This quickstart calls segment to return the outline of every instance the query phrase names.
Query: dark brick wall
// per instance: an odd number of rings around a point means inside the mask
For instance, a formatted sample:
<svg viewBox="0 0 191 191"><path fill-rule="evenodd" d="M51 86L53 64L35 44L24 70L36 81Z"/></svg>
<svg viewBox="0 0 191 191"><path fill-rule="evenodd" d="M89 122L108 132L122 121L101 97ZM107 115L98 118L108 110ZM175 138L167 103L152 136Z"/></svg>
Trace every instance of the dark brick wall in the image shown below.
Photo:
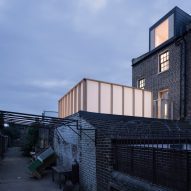
<svg viewBox="0 0 191 191"><path fill-rule="evenodd" d="M148 148L146 145L145 147L133 146L122 144L116 144L113 146L117 147L117 153L116 157L118 162L116 169L118 171L138 177L144 179L157 185L160 185L181 191L187 191L189 186L191 189L191 185L190 178L186 175L190 172L191 168L187 163L191 163L190 156L191 158L191 153L185 150L179 150L163 148Z"/></svg>
<svg viewBox="0 0 191 191"><path fill-rule="evenodd" d="M96 133L97 142L96 147L96 166L97 188L98 191L108 191L111 184L117 185L118 190L135 191L142 190L140 191L152 190L150 187L146 189L147 186L144 183L142 186L137 183L133 181L128 181L124 184L114 179L112 175L114 171L122 172L126 175L131 175L133 180L135 176L143 179L141 180L147 180L147 184L152 184L153 180L153 152L153 148L150 148L146 145L147 148L134 148L133 153L129 151L124 139L129 140L127 126L119 125L118 128L113 127L109 128L102 126L101 128L97 128ZM186 182L187 173L187 152L181 151L174 152L176 150L170 149L155 148L155 156L156 160L154 164L157 166L156 180L154 179L156 185L160 185L169 187L173 189L173 185L177 187L177 190L182 190L180 191L186 190L186 183L184 188L185 189L181 189L181 186L184 185L183 179ZM167 132L163 132L165 124L161 123L165 121L160 120L161 122L157 128L158 133L155 132L157 137L159 136L160 128L164 135L165 138L172 136L178 140L177 136L171 135L173 134L167 136ZM167 121L166 127L167 125L172 131L178 127L176 125L184 126L182 124L176 121ZM131 154L133 154L133 161L134 165L133 170L133 174L130 165L132 158ZM121 145L120 144L117 150L116 149L115 140L120 141ZM144 129L147 124L142 121L144 123L140 124L140 128ZM168 184L171 180L171 183L176 180L176 184ZM135 130L137 126L135 122L132 126L133 126ZM156 143L160 139L161 141L162 134L161 134ZM169 175L173 175L172 180ZM137 143L140 143L140 140L137 140ZM160 189L154 189L157 190L163 190L162 188ZM152 128L156 128L154 125ZM146 135L146 141L148 138ZM171 141L174 143L175 140ZM135 143L135 139L133 142ZM153 139L151 142L153 143ZM157 178L161 178L160 180Z"/></svg>
<svg viewBox="0 0 191 191"><path fill-rule="evenodd" d="M186 71L186 117L189 119L191 119L191 33L187 33L189 34L185 37L186 41L186 53L187 57L186 62L187 62Z"/></svg>
<svg viewBox="0 0 191 191"><path fill-rule="evenodd" d="M173 141L174 144L176 138L179 144L179 138L182 136L186 136L190 139L191 130L187 122L180 122L168 120L164 120L145 118L134 117L92 113L88 112L82 112L68 118L79 120L79 128L83 128L77 131L77 127L73 126L73 130L70 129L66 129L60 132L67 143L78 144L79 162L80 185L83 191L108 191L111 184L117 185L120 189L117 190L129 190L129 183L135 189L130 189L132 191L138 191L139 183L132 181L121 185L121 182L116 181L112 174L117 170L123 172L127 170L124 165L131 157L127 159L129 153L125 144L147 144L146 141L151 139L152 144L159 144L158 140L167 139L169 136L174 138ZM150 157L150 153L145 154L144 150L133 154L135 160L143 159L144 165L149 163L144 159ZM135 171L138 177L143 177L144 170L135 163L136 167ZM55 144L55 149L57 153L63 155L65 151L62 145ZM118 160L115 156L119 156L125 162L124 164L116 165ZM119 140L123 145L119 145L119 149L116 153L115 140ZM140 134L144 140L140 143ZM75 135L74 130L81 136ZM134 140L138 135L138 141ZM122 168L116 170L116 166ZM134 176L131 174L133 181ZM152 189L144 189L148 191ZM131 142L126 143L127 140ZM189 143L189 140L185 141ZM163 160L164 163L167 160ZM173 160L170 159L169 162ZM150 181L149 184L153 181Z"/></svg>
<svg viewBox="0 0 191 191"><path fill-rule="evenodd" d="M145 89L153 92L153 98L154 100L158 99L158 92L165 89L169 89L169 99L173 100L173 104L174 116L173 114L174 119L179 119L180 117L180 74L181 52L181 47L180 45L176 45L175 42L166 47L159 52L155 53L154 54L135 65L133 65L132 74L132 83L133 87L137 87L137 81L142 78L146 78L146 84ZM169 58L170 62L169 66L169 70L161 73L158 73L158 65L159 54L165 51L165 50L169 50Z"/></svg>
<svg viewBox="0 0 191 191"><path fill-rule="evenodd" d="M108 135L109 130L103 129L97 129L96 136L97 140L96 149L96 164L97 182L97 190L100 191L107 191L108 189L109 182L111 181L111 173L113 169L113 155L111 141L110 137Z"/></svg>

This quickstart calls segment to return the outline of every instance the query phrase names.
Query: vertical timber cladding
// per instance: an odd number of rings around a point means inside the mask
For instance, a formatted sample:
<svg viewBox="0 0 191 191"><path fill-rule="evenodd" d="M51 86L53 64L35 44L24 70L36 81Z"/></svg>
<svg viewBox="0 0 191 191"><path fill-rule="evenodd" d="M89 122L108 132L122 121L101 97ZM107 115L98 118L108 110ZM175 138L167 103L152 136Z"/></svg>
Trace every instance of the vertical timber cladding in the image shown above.
<svg viewBox="0 0 191 191"><path fill-rule="evenodd" d="M85 111L94 112L113 114L122 115L133 116L148 117L152 117L152 93L148 91L143 90L129 87L121 85L115 84L100 81L85 79L79 83L62 98L59 101L59 112L61 113L60 117L65 117L75 113L81 110Z"/></svg>

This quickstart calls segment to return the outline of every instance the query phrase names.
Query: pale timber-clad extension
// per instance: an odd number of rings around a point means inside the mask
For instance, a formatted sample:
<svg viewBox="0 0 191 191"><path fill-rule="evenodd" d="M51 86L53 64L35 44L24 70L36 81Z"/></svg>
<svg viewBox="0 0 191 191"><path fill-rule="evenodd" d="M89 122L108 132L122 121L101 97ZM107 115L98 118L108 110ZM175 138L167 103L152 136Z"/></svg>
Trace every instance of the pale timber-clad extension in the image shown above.
<svg viewBox="0 0 191 191"><path fill-rule="evenodd" d="M112 114L132 116L147 117L152 117L152 93L143 89L134 88L122 85L111 83L100 81L89 79L83 79L74 87L60 99L58 105L59 113L59 117L63 118L78 112L79 111L86 111L100 113Z"/></svg>

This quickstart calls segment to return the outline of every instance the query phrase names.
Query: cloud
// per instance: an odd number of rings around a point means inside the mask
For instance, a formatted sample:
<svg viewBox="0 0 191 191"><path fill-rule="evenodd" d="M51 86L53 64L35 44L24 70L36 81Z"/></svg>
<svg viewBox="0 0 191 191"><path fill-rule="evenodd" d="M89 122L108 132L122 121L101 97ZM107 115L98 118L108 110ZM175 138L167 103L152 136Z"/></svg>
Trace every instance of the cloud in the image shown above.
<svg viewBox="0 0 191 191"><path fill-rule="evenodd" d="M54 80L49 79L47 80L36 80L29 82L29 85L46 89L59 88L65 88L72 84L70 81L66 80L58 80L52 79Z"/></svg>
<svg viewBox="0 0 191 191"><path fill-rule="evenodd" d="M85 8L90 9L88 10L92 12L95 13L99 11L104 9L105 8L107 4L107 0L80 0L79 3L80 8Z"/></svg>
<svg viewBox="0 0 191 191"><path fill-rule="evenodd" d="M172 1L150 0L143 1L139 0L71 0L67 1L63 0L0 0L0 56L1 60L0 77L0 105L1 109L33 113L40 112L44 109L52 110L57 109L57 102L60 97L84 77L92 78L119 83L131 84L131 59L138 56L148 51L148 35L149 27L153 24L176 5L180 6L184 10L191 14L191 4L189 1L177 0Z"/></svg>

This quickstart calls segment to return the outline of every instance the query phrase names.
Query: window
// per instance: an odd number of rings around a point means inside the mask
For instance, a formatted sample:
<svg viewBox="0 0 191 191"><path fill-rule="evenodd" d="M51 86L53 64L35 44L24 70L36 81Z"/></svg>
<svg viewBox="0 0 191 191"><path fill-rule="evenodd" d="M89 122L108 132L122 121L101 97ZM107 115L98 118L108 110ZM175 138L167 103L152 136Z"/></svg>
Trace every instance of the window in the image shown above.
<svg viewBox="0 0 191 191"><path fill-rule="evenodd" d="M157 27L155 29L155 47L159 46L161 44L167 40L168 40L168 27L169 29L168 24L168 19L166 20Z"/></svg>
<svg viewBox="0 0 191 191"><path fill-rule="evenodd" d="M157 25L156 27L151 29L150 32L150 50L154 49L155 48L163 43L174 36L174 14L173 14L170 16L162 22Z"/></svg>
<svg viewBox="0 0 191 191"><path fill-rule="evenodd" d="M161 72L165 71L169 69L169 51L167 51L159 55L159 72Z"/></svg>
<svg viewBox="0 0 191 191"><path fill-rule="evenodd" d="M139 80L138 81L138 88L144 89L145 87L145 79L144 78Z"/></svg>
<svg viewBox="0 0 191 191"><path fill-rule="evenodd" d="M169 107L169 90L164 90L160 92L159 93L160 107L159 105L160 109L160 117L164 119L168 119L169 115L169 111L168 113Z"/></svg>

